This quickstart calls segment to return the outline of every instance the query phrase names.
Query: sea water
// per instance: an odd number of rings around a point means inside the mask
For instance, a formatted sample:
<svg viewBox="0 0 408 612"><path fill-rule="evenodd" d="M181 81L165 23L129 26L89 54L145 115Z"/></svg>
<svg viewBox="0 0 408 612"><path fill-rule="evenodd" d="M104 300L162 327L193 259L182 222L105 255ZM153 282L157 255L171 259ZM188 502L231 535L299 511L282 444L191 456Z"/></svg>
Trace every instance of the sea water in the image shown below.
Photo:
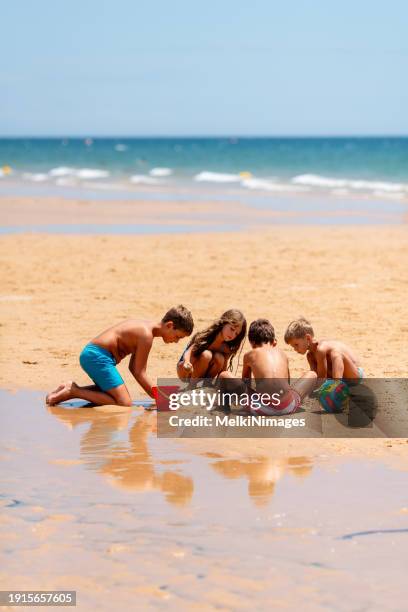
<svg viewBox="0 0 408 612"><path fill-rule="evenodd" d="M96 198L98 191L136 193L142 189L145 193L179 197L183 192L187 199L194 195L215 192L241 194L291 195L297 196L317 193L337 197L366 197L402 201L408 200L408 137L292 138L258 138L226 137L217 138L34 138L0 139L0 195L6 187L25 188L24 194L35 193L37 188L56 190L89 189Z"/></svg>

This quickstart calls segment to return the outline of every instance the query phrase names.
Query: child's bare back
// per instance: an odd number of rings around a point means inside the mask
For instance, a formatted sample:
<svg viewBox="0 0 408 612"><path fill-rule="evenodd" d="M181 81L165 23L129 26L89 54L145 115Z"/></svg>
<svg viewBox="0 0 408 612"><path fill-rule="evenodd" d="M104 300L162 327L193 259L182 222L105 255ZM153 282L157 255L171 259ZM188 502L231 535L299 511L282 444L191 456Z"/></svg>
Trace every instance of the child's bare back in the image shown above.
<svg viewBox="0 0 408 612"><path fill-rule="evenodd" d="M154 337L153 332L154 322L145 320L129 319L113 326L105 330L93 339L91 343L107 350L113 355L117 364L127 355L136 353L139 347L145 351L149 352L153 342Z"/></svg>
<svg viewBox="0 0 408 612"><path fill-rule="evenodd" d="M244 356L244 365L246 365L250 368L252 375L255 379L271 378L288 379L289 375L288 360L284 352L279 348L270 344L266 344L259 347L254 348Z"/></svg>

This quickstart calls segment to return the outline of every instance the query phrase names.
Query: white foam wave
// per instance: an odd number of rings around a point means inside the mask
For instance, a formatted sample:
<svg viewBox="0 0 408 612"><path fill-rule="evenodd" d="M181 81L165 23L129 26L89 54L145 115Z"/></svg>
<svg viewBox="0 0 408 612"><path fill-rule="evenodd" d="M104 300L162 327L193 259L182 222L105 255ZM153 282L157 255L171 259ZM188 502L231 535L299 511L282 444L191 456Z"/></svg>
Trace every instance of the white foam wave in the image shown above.
<svg viewBox="0 0 408 612"><path fill-rule="evenodd" d="M150 170L149 175L155 177L164 177L169 176L171 175L173 171L169 168L161 167L157 167Z"/></svg>
<svg viewBox="0 0 408 612"><path fill-rule="evenodd" d="M24 180L28 180L34 182L43 182L48 180L48 175L44 173L23 173L22 177L23 177Z"/></svg>
<svg viewBox="0 0 408 612"><path fill-rule="evenodd" d="M210 182L223 183L240 182L243 178L238 174L230 174L214 172L207 171L203 171L194 176L194 180L200 182Z"/></svg>
<svg viewBox="0 0 408 612"><path fill-rule="evenodd" d="M134 184L146 184L155 185L160 184L160 181L147 175L132 175L129 179L130 182Z"/></svg>
<svg viewBox="0 0 408 612"><path fill-rule="evenodd" d="M346 189L372 191L379 191L387 193L393 193L407 191L408 193L408 184L396 183L380 181L373 181L349 179L340 179L311 174L304 174L293 177L292 183L297 184L315 187L324 187L336 189Z"/></svg>
<svg viewBox="0 0 408 612"><path fill-rule="evenodd" d="M114 148L115 148L115 150L119 152L123 152L127 150L128 150L128 146L124 144L116 144Z"/></svg>
<svg viewBox="0 0 408 612"><path fill-rule="evenodd" d="M254 178L250 178L242 181L242 186L249 189L279 192L304 192L309 190L305 187L299 187L288 184L280 183L272 181L273 180Z"/></svg>
<svg viewBox="0 0 408 612"><path fill-rule="evenodd" d="M72 178L75 177L81 180L92 180L97 179L106 178L110 175L109 171L105 170L89 168L80 168L78 169L70 167L61 166L51 169L48 173L49 176L56 179L70 177Z"/></svg>
<svg viewBox="0 0 408 612"><path fill-rule="evenodd" d="M48 173L50 177L62 177L71 175L75 173L75 169L73 168L61 166L51 169Z"/></svg>
<svg viewBox="0 0 408 612"><path fill-rule="evenodd" d="M75 171L75 176L81 179L89 180L96 179L105 178L109 176L110 172L105 170L85 168Z"/></svg>
<svg viewBox="0 0 408 612"><path fill-rule="evenodd" d="M408 191L408 184L406 185L398 183L394 183L373 181L367 181L362 180L358 181L349 181L350 186L355 189L370 190L376 190L391 193L399 192L404 190Z"/></svg>

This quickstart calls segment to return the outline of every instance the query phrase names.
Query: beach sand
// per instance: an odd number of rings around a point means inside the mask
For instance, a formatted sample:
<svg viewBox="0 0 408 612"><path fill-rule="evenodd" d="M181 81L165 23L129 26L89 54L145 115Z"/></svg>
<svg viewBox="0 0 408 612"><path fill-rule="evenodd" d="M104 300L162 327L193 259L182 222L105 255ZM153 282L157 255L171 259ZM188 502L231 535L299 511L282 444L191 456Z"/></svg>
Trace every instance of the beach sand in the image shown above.
<svg viewBox="0 0 408 612"><path fill-rule="evenodd" d="M229 307L241 308L249 322L258 317L268 317L274 324L280 346L289 354L292 375L301 374L307 362L283 343L283 336L287 323L302 314L313 323L317 337L335 337L351 344L360 355L367 377L403 377L407 374L408 352L408 325L404 319L408 294L408 226L265 226L265 230L215 233L144 235L107 235L113 218L129 223L128 208L109 202L71 203L76 214L69 216L67 201L44 200L0 201L2 224L9 222L12 210L24 226L47 223L61 204L66 223L85 223L91 207L94 220L96 207L102 206L98 222L106 223L107 234L90 236L38 234L2 235L0 242L2 281L0 304L2 347L0 362L0 386L7 389L26 388L48 390L61 380L73 378L80 384L89 382L77 363L83 345L102 330L123 319L135 317L160 319L169 307L182 303L192 310L196 329L202 329ZM177 359L184 345L165 345L158 339L154 344L149 361L150 378L174 376ZM163 222L179 211L178 205L149 203L157 222L165 205L167 212ZM128 373L126 360L119 367L134 396L144 395ZM137 219L143 218L148 206L142 203ZM252 224L261 223L257 210L252 213ZM230 207L229 203L214 219L219 219ZM193 223L195 216L191 212L184 218Z"/></svg>
<svg viewBox="0 0 408 612"><path fill-rule="evenodd" d="M89 206L95 219L96 206L102 206L99 221L106 226L106 235L30 234L3 235L0 241L0 253L3 279L0 301L2 348L0 359L0 387L6 389L51 389L64 380L74 379L78 384L89 384L89 379L79 366L78 357L82 347L100 331L121 320L134 317L160 319L170 306L182 303L192 310L196 329L202 329L229 307L241 308L249 322L258 317L268 317L275 327L279 344L288 354L292 376L296 377L307 369L306 360L284 344L283 337L287 323L302 314L310 319L318 337L336 337L353 346L359 355L368 377L406 377L408 358L408 326L403 319L408 296L408 275L407 226L265 226L264 230L154 235L109 235L109 225L115 217L129 222L131 213L139 221L147 213L158 222L162 210L165 220L179 213L181 204L165 203L148 203L132 203L104 202L70 202L51 199L0 201L3 219L9 219L12 210L24 226L47 223L60 205L68 229L72 223L87 223ZM176 362L185 344L167 345L157 338L150 355L148 373L152 380L176 376ZM118 366L134 398L146 396L127 369L127 358ZM208 204L214 222L223 218L232 205L228 203L217 211ZM196 223L195 204L186 207L184 219L189 223ZM258 211L252 211L252 224L259 224ZM240 374L237 357L233 369ZM69 205L75 214L68 216Z"/></svg>
<svg viewBox="0 0 408 612"><path fill-rule="evenodd" d="M77 589L80 610L110 610L113 601L123 609L132 609L136 597L142 609L264 609L266 605L305 609L396 608L405 599L406 533L405 473L408 468L408 446L405 439L156 439L156 415L137 409L109 413L109 409L44 407L44 393L66 378L89 384L77 361L83 345L104 328L129 316L159 319L169 307L182 302L192 310L198 330L231 306L242 309L249 321L262 315L273 321L280 346L288 353L293 377L306 370L306 360L282 343L287 322L301 314L311 319L318 337L338 337L357 349L368 377L405 377L408 360L408 327L404 317L408 295L407 226L269 226L249 232L109 236L109 222L135 223L135 209L104 203L97 221L106 224L106 235L4 234L0 240L0 264L2 270L0 380L1 395L3 442L0 459L7 475L0 528L5 544L0 582L3 589ZM55 199L0 202L4 225L95 222L96 203L68 205L61 199L61 211L55 212ZM175 364L185 344L167 346L158 338L152 349L148 370L151 379L175 376ZM158 209L142 205L137 219L169 222L177 216L177 206L162 203ZM135 398L145 396L127 371L127 360L118 366ZM232 207L211 208L207 210L214 223L234 213ZM262 226L262 216L252 213L251 224ZM182 217L189 223L199 223L192 211Z"/></svg>

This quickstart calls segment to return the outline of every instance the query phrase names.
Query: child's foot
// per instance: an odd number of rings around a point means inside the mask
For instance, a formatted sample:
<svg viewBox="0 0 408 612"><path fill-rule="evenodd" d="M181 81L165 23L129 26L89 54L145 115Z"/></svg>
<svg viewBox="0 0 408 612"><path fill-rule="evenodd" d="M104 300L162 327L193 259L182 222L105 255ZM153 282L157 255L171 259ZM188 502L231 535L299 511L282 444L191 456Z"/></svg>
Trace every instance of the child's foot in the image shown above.
<svg viewBox="0 0 408 612"><path fill-rule="evenodd" d="M47 405L53 405L58 404L69 399L73 397L72 393L75 386L76 386L73 381L69 381L59 386L59 387L54 391L47 395L46 399Z"/></svg>
<svg viewBox="0 0 408 612"><path fill-rule="evenodd" d="M52 405L50 401L50 400L55 394L59 392L65 387L65 383L62 383L55 389L51 392L46 395L46 404L48 405Z"/></svg>

